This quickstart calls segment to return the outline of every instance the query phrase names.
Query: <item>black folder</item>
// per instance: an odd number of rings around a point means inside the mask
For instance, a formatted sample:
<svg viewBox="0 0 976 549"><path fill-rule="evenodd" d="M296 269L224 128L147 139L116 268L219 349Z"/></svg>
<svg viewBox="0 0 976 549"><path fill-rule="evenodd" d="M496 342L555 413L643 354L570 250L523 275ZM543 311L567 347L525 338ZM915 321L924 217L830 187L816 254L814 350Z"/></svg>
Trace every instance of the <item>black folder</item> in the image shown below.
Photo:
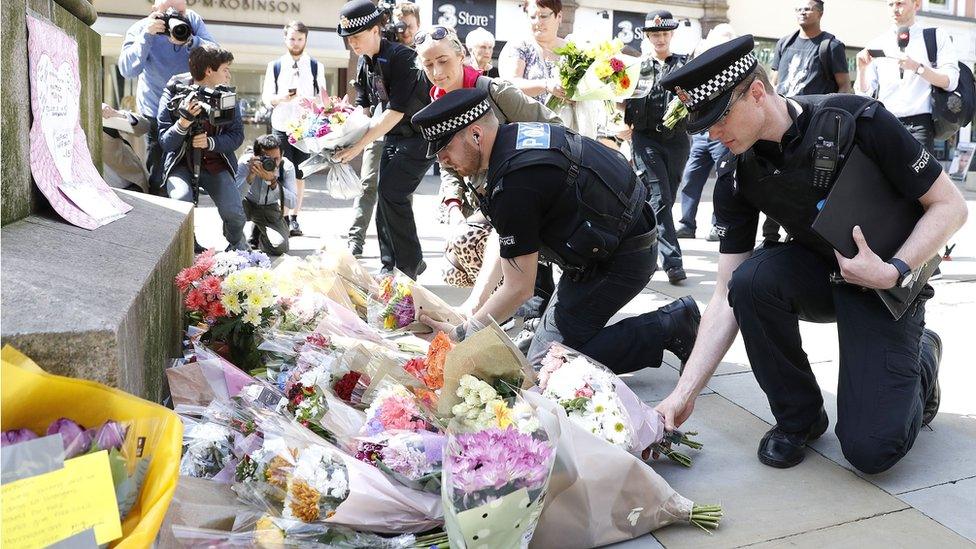
<svg viewBox="0 0 976 549"><path fill-rule="evenodd" d="M885 261L891 259L911 233L924 212L918 201L901 195L885 177L880 168L855 145L836 180L822 208L812 226L813 230L842 255L850 259L858 253L852 234L854 226L860 226L869 247ZM876 291L895 319L899 319L915 299L941 261L941 257L935 256L921 267L911 287Z"/></svg>

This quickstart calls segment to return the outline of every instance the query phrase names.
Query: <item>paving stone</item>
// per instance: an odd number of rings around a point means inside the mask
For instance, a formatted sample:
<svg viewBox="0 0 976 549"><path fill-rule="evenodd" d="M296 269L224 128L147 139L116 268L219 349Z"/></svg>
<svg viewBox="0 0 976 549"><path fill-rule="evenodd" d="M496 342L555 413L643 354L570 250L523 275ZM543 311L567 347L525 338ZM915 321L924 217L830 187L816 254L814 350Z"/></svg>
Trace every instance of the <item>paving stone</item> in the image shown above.
<svg viewBox="0 0 976 549"><path fill-rule="evenodd" d="M932 487L899 495L899 498L948 528L976 543L976 523L972 514L976 506L976 477Z"/></svg>
<svg viewBox="0 0 976 549"><path fill-rule="evenodd" d="M925 547L930 548L948 548L961 547L969 545L965 539L914 509L908 509L857 521L845 523L827 528L778 539L752 546L755 549L794 548L821 549L828 546L832 549L903 548Z"/></svg>
<svg viewBox="0 0 976 549"><path fill-rule="evenodd" d="M680 493L698 503L723 505L725 516L719 529L710 536L691 526L670 526L655 532L655 537L666 547L733 547L809 531L905 508L907 505L817 454L810 453L802 466L786 470L773 469L759 463L755 456L756 443L769 426L735 404L718 395L704 395L697 400L695 413L684 427L699 432L698 439L705 445L701 452L691 452L695 464L689 469L661 461L655 468Z"/></svg>

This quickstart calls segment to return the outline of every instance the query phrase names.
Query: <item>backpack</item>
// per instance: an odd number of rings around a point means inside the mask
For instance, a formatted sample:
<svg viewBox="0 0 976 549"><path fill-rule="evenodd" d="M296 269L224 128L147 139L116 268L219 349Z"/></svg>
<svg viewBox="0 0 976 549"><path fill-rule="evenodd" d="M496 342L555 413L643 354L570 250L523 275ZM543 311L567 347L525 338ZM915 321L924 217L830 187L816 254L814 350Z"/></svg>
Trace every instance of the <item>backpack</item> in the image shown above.
<svg viewBox="0 0 976 549"><path fill-rule="evenodd" d="M976 80L969 66L960 61L958 65L959 69L959 80L955 89L951 91L935 86L931 86L931 105L936 139L945 139L958 132L959 128L968 124L972 121L976 112ZM937 67L937 51L936 28L925 28L923 32L927 54L930 63L933 67Z"/></svg>
<svg viewBox="0 0 976 549"><path fill-rule="evenodd" d="M829 48L831 43L835 38L833 34L823 31L824 38L820 43L818 47L818 58L820 62L821 73L833 87L837 87L835 75L830 72L831 61ZM795 42L799 35L800 30L796 30L786 42L782 42L777 47L777 59L781 59L784 51Z"/></svg>
<svg viewBox="0 0 976 549"><path fill-rule="evenodd" d="M313 92L316 97L319 93L318 72L318 62L314 59L310 59L312 77L313 79ZM279 59L274 62L273 69L274 86L275 94L278 95L278 80L281 70L281 60Z"/></svg>

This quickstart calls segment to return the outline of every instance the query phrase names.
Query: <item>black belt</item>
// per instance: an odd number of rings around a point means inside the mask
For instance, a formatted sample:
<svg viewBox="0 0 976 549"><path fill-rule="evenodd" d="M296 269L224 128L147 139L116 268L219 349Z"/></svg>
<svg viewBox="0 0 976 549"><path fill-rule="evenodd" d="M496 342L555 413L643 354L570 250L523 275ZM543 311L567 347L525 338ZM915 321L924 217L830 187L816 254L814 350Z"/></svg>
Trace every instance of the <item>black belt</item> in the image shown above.
<svg viewBox="0 0 976 549"><path fill-rule="evenodd" d="M623 254L651 247L657 241L658 235L656 226L649 231L638 235L627 238L620 243L613 254Z"/></svg>
<svg viewBox="0 0 976 549"><path fill-rule="evenodd" d="M921 114L913 115L905 117L899 117L898 120L903 124L913 124L932 123L933 119L932 114L928 113L923 113Z"/></svg>

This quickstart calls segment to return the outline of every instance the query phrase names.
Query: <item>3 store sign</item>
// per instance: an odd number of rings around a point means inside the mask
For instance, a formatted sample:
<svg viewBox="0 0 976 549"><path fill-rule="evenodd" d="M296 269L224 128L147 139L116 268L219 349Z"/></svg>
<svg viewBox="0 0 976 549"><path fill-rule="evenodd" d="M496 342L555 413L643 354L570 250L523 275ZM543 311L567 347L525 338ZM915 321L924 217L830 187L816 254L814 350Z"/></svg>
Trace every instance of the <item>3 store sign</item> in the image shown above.
<svg viewBox="0 0 976 549"><path fill-rule="evenodd" d="M495 35L495 2L480 2L473 0L433 0L433 23L442 26L455 29L462 41L469 32L481 26Z"/></svg>

